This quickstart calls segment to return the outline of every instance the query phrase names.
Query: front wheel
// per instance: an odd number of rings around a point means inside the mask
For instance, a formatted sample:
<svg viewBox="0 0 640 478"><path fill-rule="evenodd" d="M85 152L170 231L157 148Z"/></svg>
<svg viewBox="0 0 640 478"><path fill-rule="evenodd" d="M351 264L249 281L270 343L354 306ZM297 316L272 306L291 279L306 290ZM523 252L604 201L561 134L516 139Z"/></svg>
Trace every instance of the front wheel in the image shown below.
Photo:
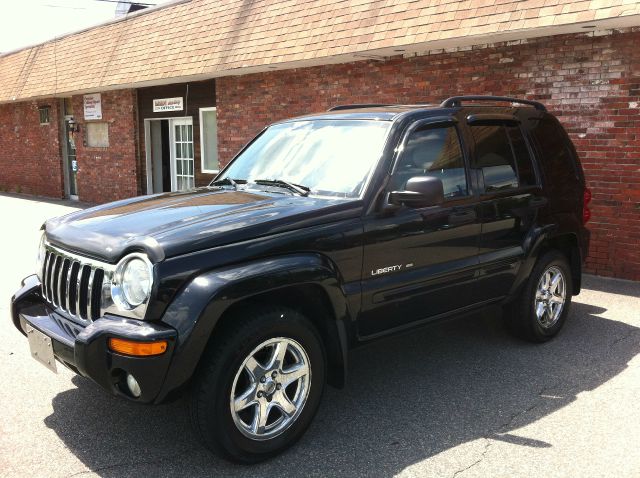
<svg viewBox="0 0 640 478"><path fill-rule="evenodd" d="M571 270L564 255L557 251L550 251L541 256L538 260L519 298L507 307L506 311L508 324L512 332L519 337L529 341L538 342L544 342L555 336L563 326L568 314L572 296L572 290Z"/></svg>
<svg viewBox="0 0 640 478"><path fill-rule="evenodd" d="M229 319L237 325L229 328L213 341L206 352L194 382L191 399L191 414L194 427L207 447L235 461L246 463L258 462L281 452L300 438L316 413L324 387L325 377L325 358L321 340L313 324L298 312L285 307L270 307L263 309L251 309Z"/></svg>

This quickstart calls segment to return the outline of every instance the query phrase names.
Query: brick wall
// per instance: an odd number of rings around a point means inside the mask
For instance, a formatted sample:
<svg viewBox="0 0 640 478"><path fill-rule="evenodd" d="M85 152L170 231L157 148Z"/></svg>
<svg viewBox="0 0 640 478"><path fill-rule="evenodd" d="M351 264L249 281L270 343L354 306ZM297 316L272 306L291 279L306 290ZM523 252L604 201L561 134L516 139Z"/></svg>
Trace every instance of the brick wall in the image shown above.
<svg viewBox="0 0 640 478"><path fill-rule="evenodd" d="M109 147L101 148L86 146L86 122L83 118L83 96L79 95L72 98L74 117L81 127L76 140L78 168L77 176L78 194L80 200L95 203L102 203L138 195L138 166L136 107L137 100L135 90L119 90L101 93L102 112L102 122L107 122L109 126Z"/></svg>
<svg viewBox="0 0 640 478"><path fill-rule="evenodd" d="M353 63L221 78L217 80L216 99L218 110L220 158L225 165L237 150L267 123L287 117L324 110L336 104L373 102L406 103L437 102L448 96L459 94L489 94L518 96L541 100L558 116L570 133L578 149L589 185L594 194L591 219L592 245L586 270L601 275L640 280L640 47L640 30L599 34L567 35L462 49L450 52L433 52L417 57Z"/></svg>
<svg viewBox="0 0 640 478"><path fill-rule="evenodd" d="M57 99L48 101L34 101L0 105L0 191L18 192L59 198L63 196L63 175L59 139L59 111ZM41 125L38 106L50 106L50 123Z"/></svg>

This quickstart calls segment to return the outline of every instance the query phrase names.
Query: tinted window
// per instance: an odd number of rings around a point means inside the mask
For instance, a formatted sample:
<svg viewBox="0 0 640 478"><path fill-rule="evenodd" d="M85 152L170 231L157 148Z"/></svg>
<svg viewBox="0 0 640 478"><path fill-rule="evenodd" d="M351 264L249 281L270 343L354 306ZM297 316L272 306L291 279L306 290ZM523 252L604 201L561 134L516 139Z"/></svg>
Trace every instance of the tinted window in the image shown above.
<svg viewBox="0 0 640 478"><path fill-rule="evenodd" d="M560 125L549 119L538 121L532 132L532 135L538 144L540 152L540 158L546 170L553 171L554 175L559 174L563 176L563 180L574 182L578 181L578 174L573 156L569 149L568 140Z"/></svg>
<svg viewBox="0 0 640 478"><path fill-rule="evenodd" d="M482 172L484 179L485 191L495 191L505 189L518 187L518 183L515 164L510 142L504 125L480 125L471 127L476 146L476 165Z"/></svg>
<svg viewBox="0 0 640 478"><path fill-rule="evenodd" d="M411 133L408 139L404 150L395 170L392 181L392 188L396 190L402 190L409 178L417 176L433 176L439 178L443 183L445 198L451 198L467 195L467 183L463 157L458 136L455 127L447 127L445 128L431 128L419 129Z"/></svg>
<svg viewBox="0 0 640 478"><path fill-rule="evenodd" d="M530 153L520 127L516 126L509 126L507 129L513 148L515 154L518 177L520 186L526 186L535 185L537 182Z"/></svg>
<svg viewBox="0 0 640 478"><path fill-rule="evenodd" d="M534 122L530 134L537 147L538 163L544 171L545 185L549 195L555 198L558 203L558 207L570 210L577 207L581 207L582 201L582 190L579 186L583 180L583 174L574 149L564 130L556 120L551 117L547 117Z"/></svg>

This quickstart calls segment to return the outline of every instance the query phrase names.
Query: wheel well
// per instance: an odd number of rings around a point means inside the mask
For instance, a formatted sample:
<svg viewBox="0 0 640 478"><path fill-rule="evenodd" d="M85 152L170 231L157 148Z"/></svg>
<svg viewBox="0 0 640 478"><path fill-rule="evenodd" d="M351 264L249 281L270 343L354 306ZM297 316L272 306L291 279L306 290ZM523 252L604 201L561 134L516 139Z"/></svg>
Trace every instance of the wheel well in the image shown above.
<svg viewBox="0 0 640 478"><path fill-rule="evenodd" d="M261 293L239 301L230 306L219 319L212 332L212 337L219 333L224 333L224 329L233 326L233 316L237 317L237 313L244 309L265 305L277 305L291 308L301 313L313 323L321 336L327 357L327 380L330 385L340 388L344 386L346 379L346 352L342 347L335 315L333 308L327 294L321 286L313 284L300 284L286 287Z"/></svg>
<svg viewBox="0 0 640 478"><path fill-rule="evenodd" d="M542 253L548 250L558 250L564 255L569 263L571 271L573 288L573 294L576 295L581 291L581 282L582 262L579 248L577 238L574 234L564 234L550 238L546 241L541 252Z"/></svg>

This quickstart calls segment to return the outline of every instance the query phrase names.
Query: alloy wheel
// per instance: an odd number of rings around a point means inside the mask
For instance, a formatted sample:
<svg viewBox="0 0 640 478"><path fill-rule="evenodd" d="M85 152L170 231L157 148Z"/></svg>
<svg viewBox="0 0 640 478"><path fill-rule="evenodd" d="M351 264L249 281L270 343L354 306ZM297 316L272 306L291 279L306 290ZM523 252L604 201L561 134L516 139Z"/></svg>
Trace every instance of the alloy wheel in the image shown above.
<svg viewBox="0 0 640 478"><path fill-rule="evenodd" d="M556 324L560 317L566 301L566 282L562 270L556 266L552 266L546 269L539 280L535 295L535 312L538 323L545 329L551 328Z"/></svg>
<svg viewBox="0 0 640 478"><path fill-rule="evenodd" d="M307 400L311 382L311 368L307 353L299 343L289 338L277 337L266 341L257 346L243 361L235 376L231 390L230 407L234 423L242 434L253 440L265 440L273 438L285 432L298 418Z"/></svg>

